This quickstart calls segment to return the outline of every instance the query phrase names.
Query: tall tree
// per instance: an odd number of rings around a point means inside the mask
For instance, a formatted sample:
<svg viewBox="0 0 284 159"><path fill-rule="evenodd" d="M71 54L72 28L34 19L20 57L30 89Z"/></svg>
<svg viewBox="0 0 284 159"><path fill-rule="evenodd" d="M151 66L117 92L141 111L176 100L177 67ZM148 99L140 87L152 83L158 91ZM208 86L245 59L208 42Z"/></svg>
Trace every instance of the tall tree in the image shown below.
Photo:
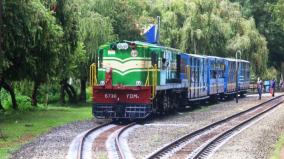
<svg viewBox="0 0 284 159"><path fill-rule="evenodd" d="M5 1L4 20L5 24L3 29L5 41L4 50L5 66L1 80L0 85L1 86L10 92L14 108L16 108L15 94L11 85L5 81L13 81L25 79L29 79L34 81L34 90L32 96L32 104L37 105L36 95L37 97L37 91L41 83L46 82L50 74L54 72L55 67L57 63L57 56L59 53L60 44L58 43L62 34L61 28L56 23L55 19L51 14L51 12L46 9L39 0L29 0L25 1Z"/></svg>
<svg viewBox="0 0 284 159"><path fill-rule="evenodd" d="M60 26L56 24L56 21L51 12L47 9L40 3L36 1L32 1L30 5L32 6L31 11L30 9L32 21L31 27L32 26L36 27L31 29L35 31L33 31L34 41L34 47L31 49L30 54L33 57L28 64L30 68L28 73L30 78L34 83L32 95L32 105L37 105L37 96L40 85L48 81L49 77L55 76L55 70L58 64L58 59L60 52L61 47L60 42L63 34L62 30Z"/></svg>
<svg viewBox="0 0 284 159"><path fill-rule="evenodd" d="M151 2L150 0L147 5L149 6L148 13L149 11L149 16L155 18L159 15L161 19L160 36L160 42L161 44L175 48L179 48L180 46L181 39L181 35L180 33L184 23L187 10L186 7L186 3L183 1L179 0L173 1L169 1L165 2L161 0Z"/></svg>
<svg viewBox="0 0 284 159"><path fill-rule="evenodd" d="M0 62L0 79L1 79L3 66L4 54L3 56L2 45L3 41L2 36L2 27L3 23L2 16L3 4L2 0L0 0L0 59L2 59ZM0 110L4 110L4 109L1 103L1 98L0 100ZM1 92L1 86L0 88L0 94Z"/></svg>
<svg viewBox="0 0 284 159"><path fill-rule="evenodd" d="M114 31L114 32L118 37L119 40L137 40L141 39L140 30L139 26L138 25L139 16L142 14L142 10L139 1L131 0L126 1L124 0L92 0L94 1L90 1L90 5L94 8L91 8L96 12L100 14L104 17L109 17L113 27Z"/></svg>
<svg viewBox="0 0 284 159"><path fill-rule="evenodd" d="M20 80L27 77L26 74L26 65L30 56L28 54L29 50L32 46L31 41L32 37L30 39L27 30L28 27L24 17L31 16L26 13L28 5L26 4L29 2L21 1L5 1L3 5L2 15L3 23L1 30L2 30L2 38L6 39L2 44L2 51L4 55L2 66L2 72L0 82L0 87L4 88L8 92L9 92L12 100L13 108L17 110L17 105L14 90L12 86L11 82L16 80Z"/></svg>
<svg viewBox="0 0 284 159"><path fill-rule="evenodd" d="M104 17L98 13L92 10L93 6L91 6L89 2L85 0L81 2L81 7L80 11L81 13L79 23L79 37L81 41L76 50L75 55L75 62L74 66L76 66L76 77L80 79L80 101L85 102L86 100L86 83L88 78L89 72L89 66L95 61L97 53L99 46L106 42L114 40L115 38L110 18Z"/></svg>
<svg viewBox="0 0 284 159"><path fill-rule="evenodd" d="M183 27L181 45L184 50L188 51L191 49L198 54L214 55L226 57L234 57L236 51L241 50L243 59L251 60L253 71L259 75L264 74L266 68L268 55L267 43L265 39L258 31L253 18L247 18L241 14L240 6L236 3L232 3L227 0L219 1L194 0L187 4L188 6L188 11L186 21Z"/></svg>
<svg viewBox="0 0 284 159"><path fill-rule="evenodd" d="M256 0L252 1L242 0L230 0L232 1L240 3L242 6L243 13L245 13L245 16L249 17L253 17L255 20L256 26L260 33L264 35L267 40L267 45L269 52L269 54L268 65L272 66L280 70L281 62L284 61L284 47L283 49L284 42L284 38L283 23L281 23L281 20L283 16L283 8L284 10L283 3L284 5L283 0Z"/></svg>
<svg viewBox="0 0 284 159"><path fill-rule="evenodd" d="M68 0L70 1L62 0L57 0L55 12L57 12L55 14L59 24L62 26L64 34L63 36L62 45L63 45L59 59L59 65L58 69L61 87L61 99L62 103L65 103L65 92L67 92L69 99L70 102L76 102L77 98L75 89L67 82L68 80L72 75L72 64L74 60L75 55L74 54L75 51L78 43L78 35L79 27L78 29L79 13L79 6L78 1L74 0Z"/></svg>

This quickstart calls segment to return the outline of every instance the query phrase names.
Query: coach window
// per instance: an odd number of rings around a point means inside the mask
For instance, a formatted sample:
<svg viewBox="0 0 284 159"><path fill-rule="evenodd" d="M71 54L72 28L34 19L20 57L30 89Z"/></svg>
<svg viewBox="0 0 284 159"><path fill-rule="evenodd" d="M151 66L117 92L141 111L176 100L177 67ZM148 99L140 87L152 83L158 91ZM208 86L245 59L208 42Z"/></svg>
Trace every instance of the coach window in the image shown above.
<svg viewBox="0 0 284 159"><path fill-rule="evenodd" d="M215 70L214 69L212 75L215 80L217 77L217 71Z"/></svg>
<svg viewBox="0 0 284 159"><path fill-rule="evenodd" d="M221 78L225 78L225 68L226 68L225 64L221 64Z"/></svg>

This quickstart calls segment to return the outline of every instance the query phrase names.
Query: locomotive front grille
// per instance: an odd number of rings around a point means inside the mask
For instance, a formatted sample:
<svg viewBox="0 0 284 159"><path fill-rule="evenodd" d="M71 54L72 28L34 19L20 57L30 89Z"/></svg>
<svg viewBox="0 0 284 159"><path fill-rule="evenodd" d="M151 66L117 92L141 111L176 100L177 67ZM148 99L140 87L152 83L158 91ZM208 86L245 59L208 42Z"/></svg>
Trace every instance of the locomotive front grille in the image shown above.
<svg viewBox="0 0 284 159"><path fill-rule="evenodd" d="M151 104L94 104L93 109L93 113L95 117L100 118L126 118L131 119L138 118L142 119L145 118L150 115L151 111Z"/></svg>

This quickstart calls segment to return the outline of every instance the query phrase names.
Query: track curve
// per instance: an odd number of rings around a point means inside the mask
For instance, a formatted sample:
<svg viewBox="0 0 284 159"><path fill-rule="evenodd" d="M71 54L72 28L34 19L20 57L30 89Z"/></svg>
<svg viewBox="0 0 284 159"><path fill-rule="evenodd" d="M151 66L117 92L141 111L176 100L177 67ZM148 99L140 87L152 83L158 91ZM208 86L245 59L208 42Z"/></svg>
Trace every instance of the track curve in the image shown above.
<svg viewBox="0 0 284 159"><path fill-rule="evenodd" d="M81 139L77 139L78 145L76 151L76 159L86 159L95 158L96 155L100 152L104 152L104 155L110 156L111 155L107 153L109 152L107 151L112 151L112 159L113 158L119 158L124 159L126 158L122 148L123 147L120 142L120 138L124 131L133 126L137 124L135 123L131 123L127 125L118 125L110 123L107 123L89 130L78 136ZM111 145L111 147L115 147L115 153L111 150L108 150L107 145L107 143L112 136L116 136L114 138L114 145Z"/></svg>

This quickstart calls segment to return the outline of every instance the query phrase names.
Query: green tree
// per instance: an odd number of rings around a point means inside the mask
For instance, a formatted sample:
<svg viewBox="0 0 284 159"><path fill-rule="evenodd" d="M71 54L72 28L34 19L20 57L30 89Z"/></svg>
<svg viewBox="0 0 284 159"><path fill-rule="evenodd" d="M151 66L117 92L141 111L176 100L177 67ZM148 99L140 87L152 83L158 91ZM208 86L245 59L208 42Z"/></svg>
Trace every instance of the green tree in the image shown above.
<svg viewBox="0 0 284 159"><path fill-rule="evenodd" d="M42 4L36 1L32 1L30 7L31 5L30 16L32 14L30 22L32 36L34 40L34 46L35 47L31 48L30 55L32 57L29 61L28 66L30 68L28 73L30 80L34 81L32 96L32 105L37 105L37 96L40 85L48 81L48 79L56 74L55 70L59 62L58 59L62 45L60 43L63 34L62 30L60 26L56 24L56 21L51 12L45 8Z"/></svg>
<svg viewBox="0 0 284 159"><path fill-rule="evenodd" d="M284 12L283 14L284 6L284 1L282 0L277 0L279 1L275 4L272 4L272 7L269 8L272 9L273 13L273 18L270 18L269 29L269 33L265 34L268 37L270 54L270 65L278 69L278 72L281 68L281 62L283 62L284 60L284 47L283 49L284 43Z"/></svg>
<svg viewBox="0 0 284 159"><path fill-rule="evenodd" d="M283 49L284 41L284 33L283 24L281 19L283 19L283 0L257 0L253 1L241 0L230 0L232 1L240 3L242 6L243 13L248 17L253 17L255 20L256 26L260 33L264 35L267 40L267 45L269 52L268 65L276 68L280 70L281 63L284 59L284 47ZM265 71L262 72L265 73Z"/></svg>
<svg viewBox="0 0 284 159"><path fill-rule="evenodd" d="M40 85L48 80L48 77L53 73L58 62L56 59L59 53L60 44L59 43L62 33L60 26L57 25L55 19L51 14L51 12L46 9L39 0L29 1L6 1L4 9L4 28L3 26L5 40L4 47L4 56L5 61L3 75L1 78L1 85L11 93L14 108L16 108L16 101L14 98L13 88L4 81L18 81L24 79L28 79L34 81L34 88L32 96L32 104L37 106L37 91Z"/></svg>
<svg viewBox="0 0 284 159"><path fill-rule="evenodd" d="M280 24L278 25L281 25L284 30L284 12L283 14L284 6L284 0L278 0L278 1L273 8L274 16L276 17L276 21Z"/></svg>
<svg viewBox="0 0 284 159"><path fill-rule="evenodd" d="M126 0L128 1L122 0L92 0L89 5L92 6L92 10L100 14L104 17L109 17L115 34L117 35L119 40L137 40L141 39L139 24L139 21L138 23L139 18L142 13L143 9L141 8L143 3L138 1L132 0Z"/></svg>
<svg viewBox="0 0 284 159"><path fill-rule="evenodd" d="M247 18L242 15L239 4L227 1L220 1L194 0L187 4L188 10L186 21L182 29L182 34L181 47L188 52L191 48L197 54L214 55L226 57L234 57L236 50L242 50L242 58L251 61L252 70L259 75L264 73L267 64L268 52L266 39L258 32L253 18Z"/></svg>
<svg viewBox="0 0 284 159"><path fill-rule="evenodd" d="M0 61L0 77L2 77L3 66L3 62L5 59L4 60L4 55L2 49L2 45L3 41L2 37L4 36L2 34L3 24L2 16L3 12L2 14L3 10L2 12L3 8L3 2L4 1L0 0L0 59L3 59L1 60ZM0 110L4 110L4 109L1 103L1 98L0 100ZM1 93L1 88L3 87L0 87L0 91Z"/></svg>
<svg viewBox="0 0 284 159"><path fill-rule="evenodd" d="M57 17L58 24L62 26L64 34L61 42L62 46L61 53L58 59L59 60L59 64L57 72L59 76L61 87L61 102L65 104L65 92L67 92L69 99L70 102L76 102L77 98L76 92L74 87L73 87L67 82L70 77L72 77L72 68L75 66L72 66L74 59L75 55L74 54L77 47L78 41L79 40L78 36L79 26L78 28L79 16L79 6L78 1L74 0L68 0L70 1L62 0L57 0L55 10L54 8L56 19Z"/></svg>
<svg viewBox="0 0 284 159"><path fill-rule="evenodd" d="M76 73L76 77L80 79L81 88L80 91L80 101L86 102L86 83L88 78L89 72L89 67L96 59L97 51L100 45L106 42L110 41L115 40L116 37L114 35L112 26L111 21L108 17L104 17L92 10L92 6L90 6L90 2L81 2L81 12L79 24L79 37L81 42L76 49L75 58Z"/></svg>
<svg viewBox="0 0 284 159"><path fill-rule="evenodd" d="M183 26L185 21L186 11L186 5L184 1L179 0L173 1L169 1L165 2L161 0L158 0L154 2L149 1L147 5L148 5L150 9L148 10L149 14L150 17L151 15L154 19L155 18L159 15L161 19L160 36L160 44L175 48L179 48L180 47L181 37L181 29Z"/></svg>
<svg viewBox="0 0 284 159"><path fill-rule="evenodd" d="M2 51L4 55L2 66L2 74L0 74L0 87L4 88L5 90L9 92L12 100L13 108L17 110L17 105L14 91L13 87L11 83L12 81L19 80L23 79L27 77L27 67L25 67L30 57L28 54L29 51L32 46L31 39L27 30L29 27L25 18L29 16L27 12L28 8L28 2L22 1L5 1L5 3L2 3L2 16L3 22L1 30L3 31L2 36L4 40L2 44Z"/></svg>

